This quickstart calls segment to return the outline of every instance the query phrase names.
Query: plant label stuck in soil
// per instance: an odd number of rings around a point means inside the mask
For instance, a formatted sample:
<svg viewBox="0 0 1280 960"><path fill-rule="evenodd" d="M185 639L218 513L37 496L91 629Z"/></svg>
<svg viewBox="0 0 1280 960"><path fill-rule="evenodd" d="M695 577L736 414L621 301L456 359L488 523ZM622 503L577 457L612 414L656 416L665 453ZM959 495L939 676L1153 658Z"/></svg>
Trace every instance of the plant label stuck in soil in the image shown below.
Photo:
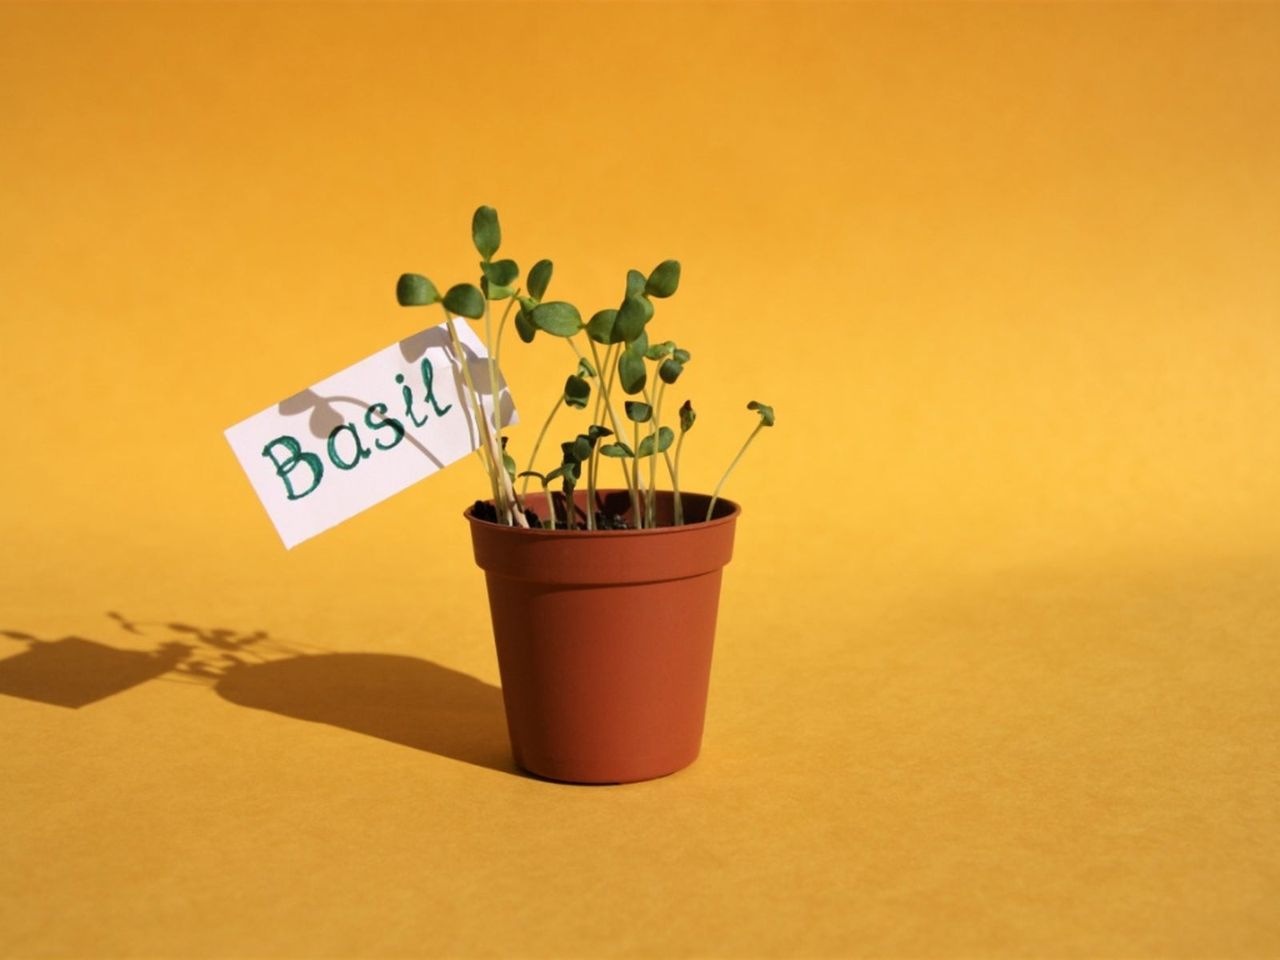
<svg viewBox="0 0 1280 960"><path fill-rule="evenodd" d="M227 439L287 548L318 534L406 488L479 448L481 435L468 402L464 376L453 347L448 324L438 325L390 346L226 430ZM463 319L453 323L485 416L491 415L494 394L484 345ZM505 426L517 422L511 395L498 375L499 421Z"/></svg>

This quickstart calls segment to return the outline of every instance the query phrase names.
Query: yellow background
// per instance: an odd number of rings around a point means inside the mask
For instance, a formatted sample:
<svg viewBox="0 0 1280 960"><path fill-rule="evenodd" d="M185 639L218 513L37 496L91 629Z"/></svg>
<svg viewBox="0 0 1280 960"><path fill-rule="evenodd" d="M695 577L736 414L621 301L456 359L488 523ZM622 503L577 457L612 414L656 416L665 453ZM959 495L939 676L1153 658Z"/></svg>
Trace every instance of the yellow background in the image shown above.
<svg viewBox="0 0 1280 960"><path fill-rule="evenodd" d="M5 386L0 657L72 635L121 650L266 633L284 649L367 655L398 683L396 655L433 663L418 712L384 717L368 698L312 702L319 723L232 703L199 678L172 674L77 709L54 705L62 675L0 701L0 952L14 956L1280 956L1280 594L1280 268L1280 7L1273 5L779 5L6 5L0 9L0 382ZM394 305L395 276L417 269L443 285L474 277L468 218L479 202L499 208L510 257L556 260L552 291L591 310L616 303L626 268L679 257L685 280L653 326L695 354L679 389L701 412L684 457L689 488L708 488L752 425L747 399L772 401L778 417L726 490L746 508L726 580L703 758L672 779L618 788L574 788L513 776L506 763L483 586L459 511L487 486L470 460L285 553L222 437L223 428L434 320ZM543 337L504 363L526 423L511 434L523 453L573 358Z"/></svg>

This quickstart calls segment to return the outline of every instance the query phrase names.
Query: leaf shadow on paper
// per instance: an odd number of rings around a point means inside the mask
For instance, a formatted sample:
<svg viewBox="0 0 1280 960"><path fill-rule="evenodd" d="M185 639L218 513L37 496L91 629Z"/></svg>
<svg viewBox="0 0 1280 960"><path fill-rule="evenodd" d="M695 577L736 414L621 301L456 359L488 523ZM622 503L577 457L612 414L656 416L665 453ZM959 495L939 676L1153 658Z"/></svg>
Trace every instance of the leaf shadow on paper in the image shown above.
<svg viewBox="0 0 1280 960"><path fill-rule="evenodd" d="M327 440L333 430L349 422L340 407L355 407L363 417L373 404L357 397L341 395L322 396L309 387L280 402L277 407L278 413L287 417L308 415L308 430L317 439ZM449 369L456 397L465 398L468 394L457 355L443 326L437 326L420 332L400 342L401 356L410 364L419 365L429 349L442 348L449 356ZM466 344L461 343L467 370L483 405L492 409L494 389L486 358L481 357ZM514 404L506 384L499 374L498 399L501 422L506 425L514 417ZM464 401L459 404L473 448L480 445L479 433L470 404ZM438 470L446 464L425 445L410 433L405 433L404 439L432 462ZM426 403L426 397L414 397L420 402ZM409 388L416 390L418 385Z"/></svg>
<svg viewBox="0 0 1280 960"><path fill-rule="evenodd" d="M444 326L440 325L420 332L400 342L401 354L407 362L417 363L430 348L442 348L450 357L450 366L456 392L459 397L465 396L466 390L462 369ZM482 401L490 401L487 405L492 410L494 386L489 370L488 359L479 355L465 342L460 339L460 345L466 358L466 369ZM499 403L500 422L505 425L511 421L514 415L514 404L507 384L499 371L497 387ZM464 404L464 411L471 415Z"/></svg>
<svg viewBox="0 0 1280 960"><path fill-rule="evenodd" d="M489 769L521 776L510 757L500 689L466 674L415 656L374 653L337 653L278 639L261 630L248 632L176 622L135 622L114 611L107 615L130 637L132 647L144 643L148 649L130 649L77 636L46 639L18 630L0 630L0 636L26 644L28 649L0 660L0 694L72 709L81 709L154 680L204 685L229 703L350 731Z"/></svg>

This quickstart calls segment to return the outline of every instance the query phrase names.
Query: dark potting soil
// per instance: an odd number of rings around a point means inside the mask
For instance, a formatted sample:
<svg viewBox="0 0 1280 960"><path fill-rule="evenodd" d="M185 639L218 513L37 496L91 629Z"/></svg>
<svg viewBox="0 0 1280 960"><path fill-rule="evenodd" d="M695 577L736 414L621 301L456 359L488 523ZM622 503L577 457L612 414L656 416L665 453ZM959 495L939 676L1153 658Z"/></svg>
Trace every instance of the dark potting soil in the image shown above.
<svg viewBox="0 0 1280 960"><path fill-rule="evenodd" d="M632 528L623 516L615 513L607 514L597 510L595 517L595 528L602 530L623 530ZM477 500L472 507L472 515L481 521L498 524L498 517L496 509L491 503ZM542 528L542 520L534 510L526 507L525 516L531 528ZM574 529L585 530L585 520L579 515L574 521L579 525ZM555 529L567 529L565 523L557 517Z"/></svg>

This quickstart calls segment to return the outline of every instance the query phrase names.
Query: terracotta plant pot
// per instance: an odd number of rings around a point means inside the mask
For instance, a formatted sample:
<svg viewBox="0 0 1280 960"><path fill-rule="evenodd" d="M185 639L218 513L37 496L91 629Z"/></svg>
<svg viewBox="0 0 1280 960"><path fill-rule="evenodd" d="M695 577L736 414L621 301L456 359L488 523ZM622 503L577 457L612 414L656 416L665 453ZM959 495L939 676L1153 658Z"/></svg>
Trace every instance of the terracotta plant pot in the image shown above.
<svg viewBox="0 0 1280 960"><path fill-rule="evenodd" d="M579 783L623 783L661 777L688 766L697 757L701 744L722 568L730 561L738 504L719 499L712 521L642 530L577 531L515 528L479 520L467 510L476 560L486 576L507 721L515 763L544 778ZM624 491L596 491L605 512L629 515L629 496ZM699 494L681 494L686 519L704 517L710 498ZM658 493L658 522L671 524L673 497L669 492ZM544 517L548 516L543 494L529 495L527 504ZM576 507L585 508L585 491L576 492ZM563 497L554 496L563 519Z"/></svg>

